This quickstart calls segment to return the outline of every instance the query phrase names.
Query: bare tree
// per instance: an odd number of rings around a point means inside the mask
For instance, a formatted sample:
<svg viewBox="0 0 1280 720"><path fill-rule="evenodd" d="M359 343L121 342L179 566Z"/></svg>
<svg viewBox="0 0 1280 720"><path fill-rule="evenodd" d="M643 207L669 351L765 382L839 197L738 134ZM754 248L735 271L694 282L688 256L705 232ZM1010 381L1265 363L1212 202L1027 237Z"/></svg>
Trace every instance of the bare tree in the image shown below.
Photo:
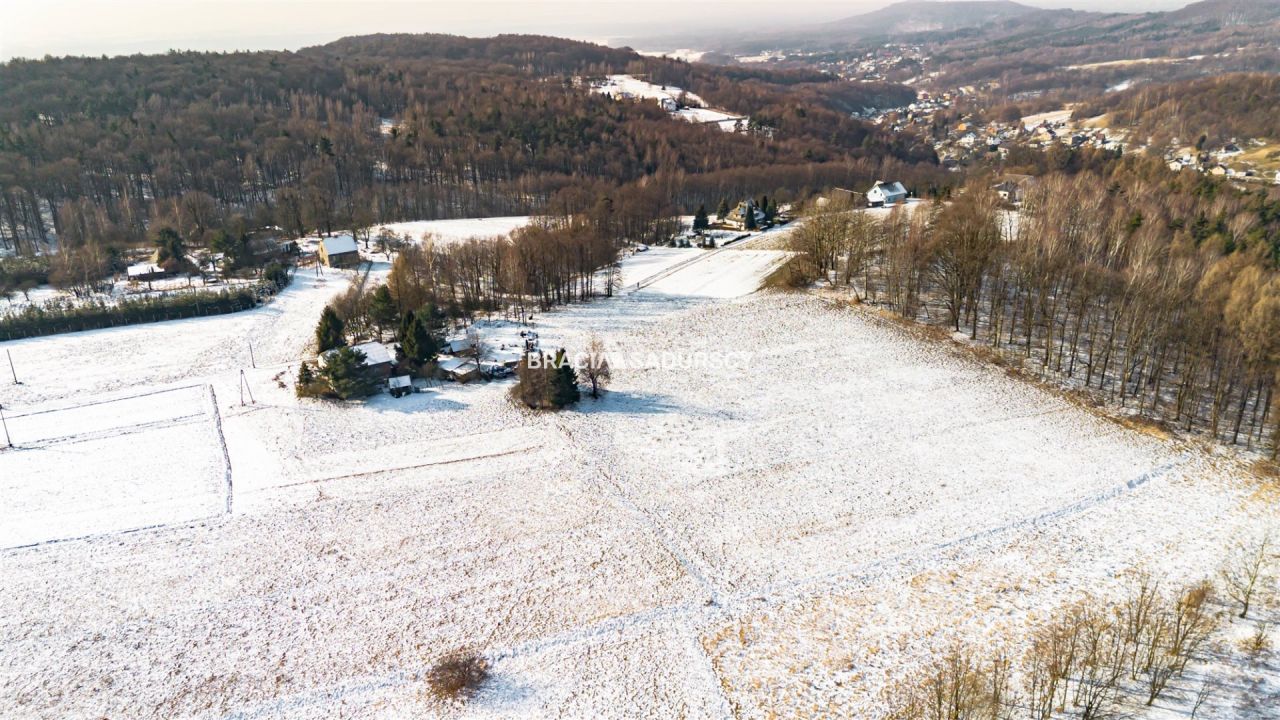
<svg viewBox="0 0 1280 720"><path fill-rule="evenodd" d="M611 381L611 370L605 352L604 343L599 336L593 334L589 339L586 351L585 361L579 370L591 385L591 393L593 398L598 398L600 390Z"/></svg>
<svg viewBox="0 0 1280 720"><path fill-rule="evenodd" d="M1237 548L1221 573L1227 596L1241 604L1240 618L1246 618L1259 581L1264 573L1269 554L1271 539L1269 534L1251 547L1243 546Z"/></svg>

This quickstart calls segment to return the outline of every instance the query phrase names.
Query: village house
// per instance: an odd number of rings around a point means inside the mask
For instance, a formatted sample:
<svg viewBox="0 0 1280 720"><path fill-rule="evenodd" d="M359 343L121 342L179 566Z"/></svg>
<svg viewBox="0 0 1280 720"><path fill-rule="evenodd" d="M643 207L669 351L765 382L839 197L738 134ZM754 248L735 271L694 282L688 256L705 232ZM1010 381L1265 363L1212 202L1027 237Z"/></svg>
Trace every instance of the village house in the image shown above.
<svg viewBox="0 0 1280 720"><path fill-rule="evenodd" d="M877 181L866 194L867 203L869 207L882 207L894 205L903 202L907 199L908 193L904 185L900 182L887 183L883 181Z"/></svg>
<svg viewBox="0 0 1280 720"><path fill-rule="evenodd" d="M1001 182L994 185L993 189L1002 200L1016 205L1021 203L1027 190L1034 181L1034 177L1023 175L1006 175Z"/></svg>
<svg viewBox="0 0 1280 720"><path fill-rule="evenodd" d="M324 238L320 242L318 250L321 261L327 266L337 268L346 268L358 266L360 262L359 251L355 240L350 234Z"/></svg>
<svg viewBox="0 0 1280 720"><path fill-rule="evenodd" d="M756 204L754 200L748 200L741 203L721 220L724 224L737 229L746 229L748 224L747 219L749 212L754 219L754 227L761 228L765 222L765 214Z"/></svg>

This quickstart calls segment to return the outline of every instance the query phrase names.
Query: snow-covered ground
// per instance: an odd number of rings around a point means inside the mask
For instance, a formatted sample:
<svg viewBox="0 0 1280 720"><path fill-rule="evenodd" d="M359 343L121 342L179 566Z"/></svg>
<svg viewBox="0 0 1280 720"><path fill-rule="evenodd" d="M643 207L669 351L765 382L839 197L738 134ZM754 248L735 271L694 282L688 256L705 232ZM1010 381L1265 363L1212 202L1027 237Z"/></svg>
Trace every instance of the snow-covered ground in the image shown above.
<svg viewBox="0 0 1280 720"><path fill-rule="evenodd" d="M605 83L593 87L591 91L617 98L632 98L649 99L668 104L670 115L689 122L715 124L723 131L733 132L746 126L748 118L722 110L708 108L702 98L695 94L685 92L682 88L668 85L658 85L627 75L610 75ZM676 104L682 101L686 103L685 107L676 108Z"/></svg>
<svg viewBox="0 0 1280 720"><path fill-rule="evenodd" d="M666 57L687 62L699 62L707 55L707 51L697 50L684 48L668 51L637 51L637 54L650 57Z"/></svg>
<svg viewBox="0 0 1280 720"><path fill-rule="evenodd" d="M18 416L171 385L213 386L233 476L234 510L210 520L191 517L151 530L0 551L0 709L17 718L878 717L880 689L954 640L1019 642L1047 610L1083 593L1116 594L1128 569L1139 563L1165 570L1171 583L1211 575L1229 542L1276 522L1276 505L1232 459L1134 432L977 362L962 348L926 342L870 311L838 307L813 296L753 292L786 254L745 245L710 251L658 247L623 261L623 289L614 298L535 315L533 328L547 341L578 350L594 332L612 353L655 358L618 368L609 394L553 416L528 413L506 401L507 383L446 384L409 397L346 405L294 399L290 382L324 301L344 288L352 273L300 279L270 305L245 314L10 342L24 385L0 385L0 400ZM437 706L426 696L422 674L435 656L465 644L490 658L494 677L465 708ZM203 468L203 439L180 433L151 440L101 437L112 449L173 455L182 467ZM1242 673L1203 718L1268 717L1245 706L1266 664ZM39 501L50 528L85 510L84 497L50 490ZM182 411L145 404L108 430L156 419L163 431ZM122 489L111 501L145 521L152 509ZM0 490L34 493L0 466ZM238 402L241 368L257 402ZM20 442L39 433L19 417Z"/></svg>

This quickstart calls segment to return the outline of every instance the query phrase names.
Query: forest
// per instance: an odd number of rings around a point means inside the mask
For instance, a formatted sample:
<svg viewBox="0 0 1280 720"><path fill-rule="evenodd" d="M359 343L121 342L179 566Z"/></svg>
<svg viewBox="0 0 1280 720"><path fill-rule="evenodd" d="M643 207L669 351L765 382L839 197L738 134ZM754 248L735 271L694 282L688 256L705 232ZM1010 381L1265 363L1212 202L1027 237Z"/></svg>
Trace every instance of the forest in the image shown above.
<svg viewBox="0 0 1280 720"><path fill-rule="evenodd" d="M893 173L925 185L945 183L929 146L909 144L832 108L861 100L819 76L754 73L744 76L572 41L518 35L479 40L427 35L382 35L348 39L298 52L178 53L156 56L14 60L0 67L0 251L33 254L53 236L66 236L68 252L87 242L114 247L142 243L157 226L177 228L190 245L204 245L217 230L277 226L290 236L406 219L580 211L600 201L612 205L623 224L757 192L796 192ZM621 102L587 92L583 84L591 77L627 71L680 79L732 110L757 113L770 132L730 133L672 120L653 103ZM901 95L905 88L867 87L867 100Z"/></svg>
<svg viewBox="0 0 1280 720"><path fill-rule="evenodd" d="M1176 137L1186 144L1196 144L1205 149L1221 148L1224 143L1251 138L1280 139L1280 115L1275 111L1280 104L1280 76L1263 74L1234 74L1183 82L1143 86L1101 97L1076 107L1074 113L1079 118L1110 114L1112 126L1133 128L1135 136L1152 138L1151 146L1160 147Z"/></svg>
<svg viewBox="0 0 1280 720"><path fill-rule="evenodd" d="M1273 457L1280 453L1280 425L1275 388L1280 370L1280 192L1267 189L1242 192L1203 176L1172 175L1155 159L1128 156L1103 169L1051 173L1033 182L1018 213L1011 214L980 177L947 203L909 211L897 207L882 223L863 213L838 212L832 207L818 209L794 236L795 248L810 261L817 276L853 291L858 300L885 306L904 318L963 334L991 352L990 359L1076 390L1088 398L1127 407L1159 425L1204 433L1225 442L1267 447Z"/></svg>

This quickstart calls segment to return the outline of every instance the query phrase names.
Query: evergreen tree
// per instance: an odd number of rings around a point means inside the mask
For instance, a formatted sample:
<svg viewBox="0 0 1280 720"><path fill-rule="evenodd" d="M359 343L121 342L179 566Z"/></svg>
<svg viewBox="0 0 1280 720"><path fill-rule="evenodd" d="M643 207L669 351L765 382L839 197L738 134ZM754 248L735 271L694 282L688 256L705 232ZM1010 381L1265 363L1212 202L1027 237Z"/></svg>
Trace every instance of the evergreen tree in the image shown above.
<svg viewBox="0 0 1280 720"><path fill-rule="evenodd" d="M309 362L303 361L300 366L295 387L295 394L299 397L314 397L319 394L316 381L316 377Z"/></svg>
<svg viewBox="0 0 1280 720"><path fill-rule="evenodd" d="M562 408L579 401L580 395L577 380L577 373L568 359L565 350L561 349L556 355L551 372L551 404L557 408Z"/></svg>
<svg viewBox="0 0 1280 720"><path fill-rule="evenodd" d="M325 307L316 329L315 334L318 351L322 353L332 349L345 346L346 344L344 323L331 305Z"/></svg>
<svg viewBox="0 0 1280 720"><path fill-rule="evenodd" d="M694 217L692 228L695 230L704 230L708 228L710 224L705 205L700 205Z"/></svg>
<svg viewBox="0 0 1280 720"><path fill-rule="evenodd" d="M716 213L719 220L722 221L729 215L730 209L726 198L722 198L719 205Z"/></svg>
<svg viewBox="0 0 1280 720"><path fill-rule="evenodd" d="M511 391L511 396L528 407L536 409L544 409L550 406L551 395L548 371L546 365L547 358L540 355L536 356L540 362L537 367L533 367L530 352L525 352L517 367L517 381Z"/></svg>
<svg viewBox="0 0 1280 720"><path fill-rule="evenodd" d="M385 333L388 328L393 327L396 323L399 312L388 286L384 284L378 287L373 293L370 300L369 311L370 318L381 334Z"/></svg>
<svg viewBox="0 0 1280 720"><path fill-rule="evenodd" d="M749 230L756 230L758 227L755 214L756 210L754 206L750 203L747 203L744 207L744 229Z"/></svg>
<svg viewBox="0 0 1280 720"><path fill-rule="evenodd" d="M415 364L421 366L435 361L439 351L439 343L428 326L428 322L425 317L425 313L411 314L412 319L401 338L401 349L406 358Z"/></svg>
<svg viewBox="0 0 1280 720"><path fill-rule="evenodd" d="M343 400L366 397L378 391L382 381L373 370L364 364L366 356L358 350L342 346L325 356L325 365L320 374L334 395Z"/></svg>

